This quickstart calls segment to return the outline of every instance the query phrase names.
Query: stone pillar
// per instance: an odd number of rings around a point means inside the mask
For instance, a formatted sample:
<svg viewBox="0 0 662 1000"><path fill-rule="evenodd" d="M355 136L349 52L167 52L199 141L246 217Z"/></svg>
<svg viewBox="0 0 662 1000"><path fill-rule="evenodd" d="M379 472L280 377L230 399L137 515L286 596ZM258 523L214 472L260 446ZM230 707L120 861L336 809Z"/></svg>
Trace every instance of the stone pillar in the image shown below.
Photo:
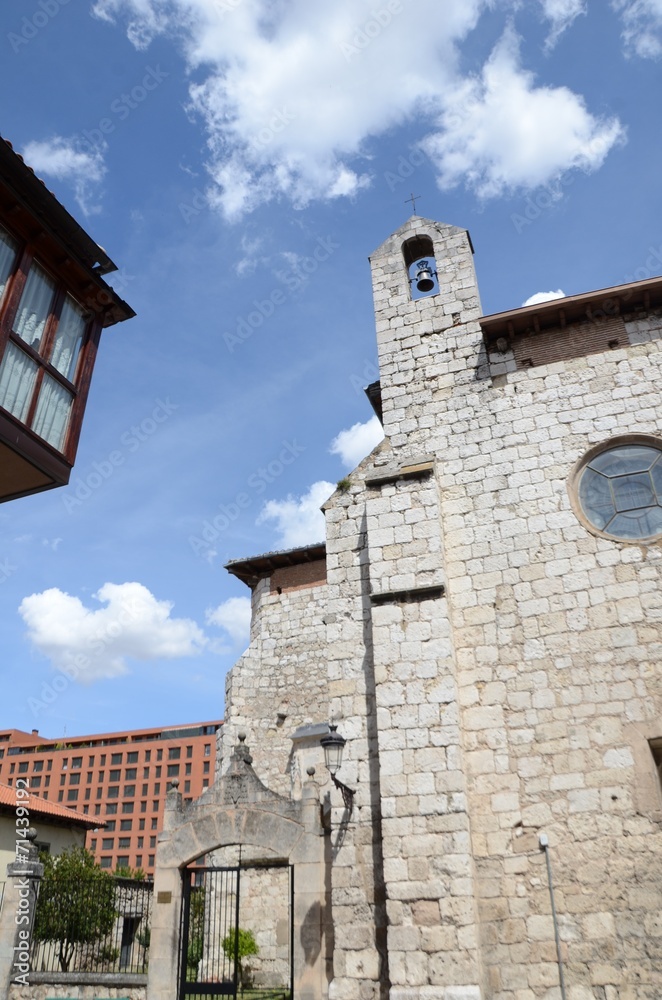
<svg viewBox="0 0 662 1000"><path fill-rule="evenodd" d="M181 821L182 805L182 795L178 791L178 781L174 779L166 799L163 828L157 849L150 941L150 954L152 958L149 966L147 1000L171 1000L179 994L177 978L180 950L180 928L182 889L182 879L179 867L163 863L162 841L170 847L171 833Z"/></svg>
<svg viewBox="0 0 662 1000"><path fill-rule="evenodd" d="M26 849L22 858L8 865L2 909L0 913L0 997L8 996L10 984L15 982L28 986L29 961L31 938L34 920L39 881L43 875L43 865L38 862L38 849L33 845L38 833L30 827L26 835Z"/></svg>

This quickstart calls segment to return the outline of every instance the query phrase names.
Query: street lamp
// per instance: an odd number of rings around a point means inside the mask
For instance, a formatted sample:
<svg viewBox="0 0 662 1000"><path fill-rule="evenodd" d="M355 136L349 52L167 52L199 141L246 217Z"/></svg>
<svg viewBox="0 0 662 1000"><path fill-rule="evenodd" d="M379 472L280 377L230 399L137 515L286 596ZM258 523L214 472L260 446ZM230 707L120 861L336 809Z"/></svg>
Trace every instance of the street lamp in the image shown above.
<svg viewBox="0 0 662 1000"><path fill-rule="evenodd" d="M351 812L353 804L354 791L337 779L336 774L342 764L343 751L347 740L337 732L337 725L330 723L328 733L319 740L324 752L325 764L331 776L333 783L341 792L345 808Z"/></svg>

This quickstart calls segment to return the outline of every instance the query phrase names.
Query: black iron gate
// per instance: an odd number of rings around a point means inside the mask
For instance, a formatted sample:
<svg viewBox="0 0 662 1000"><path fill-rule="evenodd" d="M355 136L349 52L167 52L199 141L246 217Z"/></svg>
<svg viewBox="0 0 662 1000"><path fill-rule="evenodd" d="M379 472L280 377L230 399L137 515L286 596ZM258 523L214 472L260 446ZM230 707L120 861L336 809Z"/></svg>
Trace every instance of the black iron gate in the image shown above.
<svg viewBox="0 0 662 1000"><path fill-rule="evenodd" d="M291 1000L293 985L293 867L285 863L266 862L229 867L193 867L182 870L183 882L179 981L179 1000L202 1000L206 997L236 997L244 993L253 1000ZM241 884L244 879L247 898L242 919L248 918L248 924L260 924L253 929L260 931L273 916L269 899L265 892L264 905L260 905L260 886L250 886L251 872L267 874L274 869L288 869L283 874L287 879L287 899L280 899L287 917L287 934L288 967L286 976L281 961L280 978L283 984L277 987L272 983L257 984L248 989L242 979L242 956L247 928L242 928L240 917ZM277 929L282 936L283 928Z"/></svg>

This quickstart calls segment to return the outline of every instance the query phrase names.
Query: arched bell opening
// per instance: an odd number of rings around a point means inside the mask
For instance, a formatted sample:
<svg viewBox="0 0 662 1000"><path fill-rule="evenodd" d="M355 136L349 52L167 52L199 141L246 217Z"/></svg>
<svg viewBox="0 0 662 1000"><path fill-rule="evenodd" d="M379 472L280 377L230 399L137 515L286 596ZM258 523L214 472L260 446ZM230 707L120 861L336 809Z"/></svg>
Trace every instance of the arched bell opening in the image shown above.
<svg viewBox="0 0 662 1000"><path fill-rule="evenodd" d="M432 240L426 236L416 236L406 241L402 248L405 264L407 268L412 299L414 300L436 294L439 290L436 262Z"/></svg>

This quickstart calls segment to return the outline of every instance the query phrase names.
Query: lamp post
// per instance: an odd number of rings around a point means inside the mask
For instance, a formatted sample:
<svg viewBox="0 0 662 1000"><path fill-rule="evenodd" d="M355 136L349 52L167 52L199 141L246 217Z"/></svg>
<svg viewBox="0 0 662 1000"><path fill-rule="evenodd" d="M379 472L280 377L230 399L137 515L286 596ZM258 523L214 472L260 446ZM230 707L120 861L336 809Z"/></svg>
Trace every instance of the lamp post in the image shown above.
<svg viewBox="0 0 662 1000"><path fill-rule="evenodd" d="M337 732L337 725L330 723L328 733L319 740L324 751L325 765L329 772L334 784L341 792L345 808L350 812L352 812L354 791L337 779L336 774L342 764L343 751L347 740Z"/></svg>

